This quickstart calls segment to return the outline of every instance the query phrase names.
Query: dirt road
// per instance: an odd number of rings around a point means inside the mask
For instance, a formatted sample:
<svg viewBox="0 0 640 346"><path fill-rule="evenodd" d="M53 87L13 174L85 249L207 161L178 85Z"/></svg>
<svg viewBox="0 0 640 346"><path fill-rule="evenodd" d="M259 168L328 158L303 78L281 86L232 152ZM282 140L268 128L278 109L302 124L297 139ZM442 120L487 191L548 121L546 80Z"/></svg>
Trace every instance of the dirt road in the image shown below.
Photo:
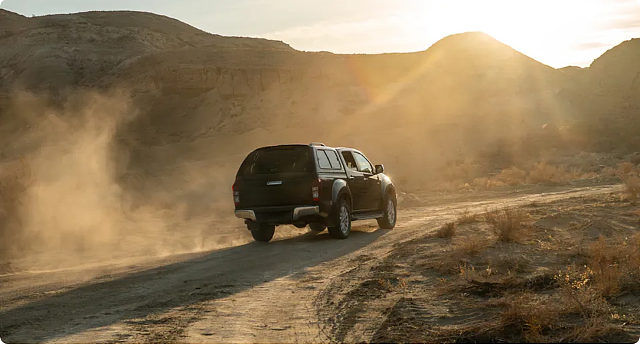
<svg viewBox="0 0 640 346"><path fill-rule="evenodd" d="M424 206L400 209L397 228L391 231L379 229L372 223L354 224L355 228L349 239L341 241L330 239L326 232L318 234L308 233L263 244L253 242L212 252L151 259L133 264L112 264L89 268L77 268L52 272L26 272L0 276L0 338L7 343L152 343L156 342L207 343L318 343L343 340L344 328L337 328L322 312L327 299L320 299L341 275L385 258L397 244L408 241L431 231L454 218L464 209L479 213L487 207L550 201L573 197L618 192L622 187L615 185L575 188L556 188L545 192L527 191L488 195L475 201L428 201ZM360 317L375 321L365 310ZM377 325L367 325L366 329L376 329Z"/></svg>

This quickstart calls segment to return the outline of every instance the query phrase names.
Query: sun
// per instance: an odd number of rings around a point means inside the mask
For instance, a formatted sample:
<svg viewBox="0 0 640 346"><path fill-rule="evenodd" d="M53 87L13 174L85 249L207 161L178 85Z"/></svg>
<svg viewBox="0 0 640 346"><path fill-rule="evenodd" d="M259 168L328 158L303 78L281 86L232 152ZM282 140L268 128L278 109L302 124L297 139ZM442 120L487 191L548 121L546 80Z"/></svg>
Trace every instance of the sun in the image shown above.
<svg viewBox="0 0 640 346"><path fill-rule="evenodd" d="M572 45L595 33L598 26L598 16L602 14L606 6L606 0L535 0L481 0L416 1L416 20L421 31L440 37L467 31L481 31L535 59L551 64L575 58L568 56L575 53Z"/></svg>

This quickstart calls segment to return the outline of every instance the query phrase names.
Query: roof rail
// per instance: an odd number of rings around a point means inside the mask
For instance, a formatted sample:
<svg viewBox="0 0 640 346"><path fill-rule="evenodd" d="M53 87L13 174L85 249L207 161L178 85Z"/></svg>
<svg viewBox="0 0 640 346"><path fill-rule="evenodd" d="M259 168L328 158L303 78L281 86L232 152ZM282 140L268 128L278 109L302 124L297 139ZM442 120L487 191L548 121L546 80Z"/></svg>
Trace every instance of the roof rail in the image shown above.
<svg viewBox="0 0 640 346"><path fill-rule="evenodd" d="M312 142L310 145L311 146L326 146L325 144L321 143Z"/></svg>

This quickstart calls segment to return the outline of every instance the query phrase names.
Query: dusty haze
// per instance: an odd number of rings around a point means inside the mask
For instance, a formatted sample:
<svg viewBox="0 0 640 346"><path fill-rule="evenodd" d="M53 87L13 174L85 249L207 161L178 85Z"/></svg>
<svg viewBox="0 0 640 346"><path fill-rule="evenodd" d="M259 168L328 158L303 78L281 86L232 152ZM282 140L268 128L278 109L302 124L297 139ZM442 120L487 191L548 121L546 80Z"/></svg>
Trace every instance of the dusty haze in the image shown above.
<svg viewBox="0 0 640 346"><path fill-rule="evenodd" d="M29 265L52 268L84 264L97 260L202 251L241 242L243 234L235 230L223 216L224 203L217 199L223 194L206 187L223 185L223 171L211 166L184 165L174 174L164 174L161 184L180 190L171 194L161 191L128 189L122 180L128 180L129 184L141 186L143 181L156 179L160 173L125 174L130 154L120 147L116 139L118 132L137 116L137 110L131 104L129 95L124 92L101 94L93 92L81 92L69 98L62 108L51 106L31 93L21 93L14 96L11 108L30 131L13 142L15 150L21 149L21 159L3 162L2 210L7 212L2 214L2 255L4 259L29 257ZM208 194L206 199L195 200L194 194Z"/></svg>

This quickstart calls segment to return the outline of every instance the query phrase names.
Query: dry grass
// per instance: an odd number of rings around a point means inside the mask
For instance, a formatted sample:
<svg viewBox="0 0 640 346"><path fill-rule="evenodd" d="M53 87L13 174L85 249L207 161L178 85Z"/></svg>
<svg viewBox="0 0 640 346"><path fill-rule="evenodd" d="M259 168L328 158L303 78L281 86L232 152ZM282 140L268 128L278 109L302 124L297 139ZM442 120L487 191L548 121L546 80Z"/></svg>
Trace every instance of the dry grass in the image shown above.
<svg viewBox="0 0 640 346"><path fill-rule="evenodd" d="M526 181L527 173L523 170L516 167L512 167L503 170L497 175L492 178L501 183L500 185L512 186L524 184Z"/></svg>
<svg viewBox="0 0 640 346"><path fill-rule="evenodd" d="M630 200L634 201L637 199L640 194L640 177L636 176L627 176L623 178L625 185L625 191L627 196Z"/></svg>
<svg viewBox="0 0 640 346"><path fill-rule="evenodd" d="M431 244L439 244L445 248L423 247L430 252L424 263L437 273L436 294L448 300L457 308L472 309L482 317L468 319L474 322L445 323L441 326L429 326L434 333L425 335L423 330L414 332L428 338L419 340L435 340L439 342L532 343L615 343L626 342L632 334L624 325L633 325L637 320L634 314L638 306L633 294L640 291L640 234L631 237L601 238L594 242L591 231L610 233L604 226L615 227L612 223L602 223L602 228L593 226L589 233L576 232L577 227L591 225L591 221L608 217L627 224L627 219L619 219L608 213L638 216L640 212L636 207L629 210L603 209L620 207L620 203L609 196L599 199L584 199L578 202L564 202L549 206L560 215L553 232L546 232L545 242L552 242L557 245L541 250L536 242L509 243L534 230L529 224L530 219L538 219L541 215L534 213L527 215L524 209L508 208L489 210L483 216L487 223L461 227L463 221L473 218L467 210L458 215L457 234L451 241L431 240ZM597 209L577 207L579 213L572 209L569 217L564 218L564 210L578 204L597 205ZM627 228L619 227L617 234L628 232ZM589 221L584 224L579 216ZM434 275L426 270L423 275ZM580 256L572 255L578 249ZM494 238L491 231L495 233L498 239ZM402 331L412 333L408 328Z"/></svg>
<svg viewBox="0 0 640 346"><path fill-rule="evenodd" d="M577 168L568 168L562 165L558 166L549 164L543 161L543 162L536 163L530 171L526 181L533 184L540 183L566 183L573 180L584 179L596 176L595 172L588 172L586 173Z"/></svg>
<svg viewBox="0 0 640 346"><path fill-rule="evenodd" d="M474 223L480 221L479 215L475 214L471 214L469 210L467 209L466 209L458 215L458 217L456 221L457 224L462 225Z"/></svg>
<svg viewBox="0 0 640 346"><path fill-rule="evenodd" d="M532 261L525 256L521 255L510 254L499 254L497 258L491 261L491 265L500 270L504 272L511 273L518 273L518 274L527 272L531 269L532 265Z"/></svg>
<svg viewBox="0 0 640 346"><path fill-rule="evenodd" d="M562 306L565 313L579 313L586 319L609 314L609 305L599 292L593 286L591 280L593 273L590 268L578 268L574 266L569 266L566 270L560 271L555 278L561 288Z"/></svg>
<svg viewBox="0 0 640 346"><path fill-rule="evenodd" d="M624 292L632 292L640 290L640 236L636 235L633 237L613 240L609 241L602 236L588 248L587 255L589 259L588 268L590 270L594 280L594 285L601 295L605 297L609 297Z"/></svg>
<svg viewBox="0 0 640 346"><path fill-rule="evenodd" d="M454 253L455 256L475 256L477 255L489 246L489 242L486 238L479 236L467 236L469 237L458 238L458 241L455 246Z"/></svg>
<svg viewBox="0 0 640 346"><path fill-rule="evenodd" d="M588 343L609 343L604 336L618 331L608 322L607 318L601 317L595 317L587 320L583 326L574 327L571 333L560 342L566 343L579 343L583 344Z"/></svg>
<svg viewBox="0 0 640 346"><path fill-rule="evenodd" d="M485 221L490 225L493 232L498 238L499 241L506 242L514 242L521 239L523 235L522 231L523 227L522 223L524 222L526 215L521 209L505 207L501 209L488 210L485 214Z"/></svg>
<svg viewBox="0 0 640 346"><path fill-rule="evenodd" d="M635 168L634 164L630 162L621 162L623 163L619 163L616 170L616 174L619 176L624 176L629 174L633 172Z"/></svg>
<svg viewBox="0 0 640 346"><path fill-rule="evenodd" d="M472 256L476 256L479 254L489 246L489 240L483 237L476 235L470 236L456 237L454 242L438 261L432 267L439 272L445 274L455 274L460 272L460 268L470 261Z"/></svg>
<svg viewBox="0 0 640 346"><path fill-rule="evenodd" d="M559 310L556 305L539 301L534 294L525 293L514 297L508 296L504 298L505 307L500 317L500 323L507 329L517 330L522 332L522 336L527 343L548 343L552 340L544 334L552 329L558 322Z"/></svg>
<svg viewBox="0 0 640 346"><path fill-rule="evenodd" d="M451 238L455 235L456 231L456 227L455 222L449 222L442 226L442 227L438 229L436 233L437 237L442 238L450 239Z"/></svg>
<svg viewBox="0 0 640 346"><path fill-rule="evenodd" d="M530 183L555 183L560 181L565 169L548 164L545 162L535 163L533 168L530 172L527 180Z"/></svg>
<svg viewBox="0 0 640 346"><path fill-rule="evenodd" d="M615 333L621 331L612 324L609 312L599 311L598 313L580 320L563 320L567 312L555 299L530 293L521 293L523 294L505 296L501 303L504 308L500 315L499 328L494 329L500 331L503 339L516 343L535 343L539 344L554 343L611 343L615 338Z"/></svg>
<svg viewBox="0 0 640 346"><path fill-rule="evenodd" d="M504 169L497 174L490 177L477 177L471 180L471 185L477 190L489 190L497 187L522 185L527 184L561 184L576 180L591 178L597 176L596 172L588 171L584 171L578 168L569 168L564 165L554 165L543 161L532 164L533 166L521 168L514 166ZM616 169L610 168L609 174L613 176L616 175Z"/></svg>

